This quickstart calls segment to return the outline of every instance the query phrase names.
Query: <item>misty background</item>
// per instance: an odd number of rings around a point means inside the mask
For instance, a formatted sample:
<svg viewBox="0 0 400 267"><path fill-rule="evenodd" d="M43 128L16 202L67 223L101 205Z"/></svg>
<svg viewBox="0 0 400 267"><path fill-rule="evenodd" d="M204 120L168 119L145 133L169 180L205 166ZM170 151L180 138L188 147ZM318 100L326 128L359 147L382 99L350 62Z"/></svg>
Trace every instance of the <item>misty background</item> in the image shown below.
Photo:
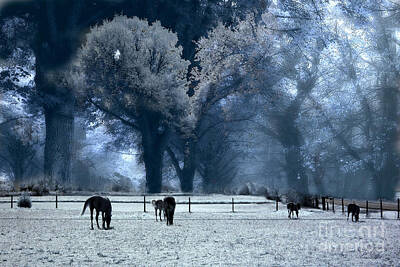
<svg viewBox="0 0 400 267"><path fill-rule="evenodd" d="M0 12L0 177L10 190L37 186L68 191L161 192L242 193L278 195L293 191L304 196L317 195L369 199L393 199L398 185L399 170L398 137L400 70L400 1L340 0L331 1L259 0L152 0L148 1L122 0L82 1L78 0L38 1L1 1Z"/></svg>

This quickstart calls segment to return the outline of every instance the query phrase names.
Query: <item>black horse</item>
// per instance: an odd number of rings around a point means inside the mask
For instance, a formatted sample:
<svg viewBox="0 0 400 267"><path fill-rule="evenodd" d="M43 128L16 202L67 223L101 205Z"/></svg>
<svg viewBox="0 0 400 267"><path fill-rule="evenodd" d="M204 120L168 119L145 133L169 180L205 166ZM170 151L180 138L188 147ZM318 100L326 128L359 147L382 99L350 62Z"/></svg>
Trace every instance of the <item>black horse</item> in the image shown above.
<svg viewBox="0 0 400 267"><path fill-rule="evenodd" d="M164 201L164 211L167 218L167 225L173 225L173 220L175 208L176 206L176 202L174 198L172 197L165 197L163 203Z"/></svg>
<svg viewBox="0 0 400 267"><path fill-rule="evenodd" d="M287 204L288 214L288 218L292 218L292 214L293 216L295 211L296 213L297 219L298 217L298 213L300 209L300 204L298 203L296 204L292 202L291 202Z"/></svg>
<svg viewBox="0 0 400 267"><path fill-rule="evenodd" d="M348 215L347 220L349 219L349 215L351 212L352 216L352 221L354 221L354 217L355 217L355 221L357 222L359 221L360 207L358 205L354 204L349 204L347 209Z"/></svg>
<svg viewBox="0 0 400 267"><path fill-rule="evenodd" d="M111 216L112 209L110 200L108 198L104 198L100 196L93 196L88 199L85 202L81 215L83 215L88 205L91 213L91 228L93 231L93 211L95 208L96 212L96 220L97 226L100 230L98 219L99 213L100 211L102 214L102 225L103 229L110 229L110 225L112 214ZM105 227L105 223L107 224L107 228Z"/></svg>

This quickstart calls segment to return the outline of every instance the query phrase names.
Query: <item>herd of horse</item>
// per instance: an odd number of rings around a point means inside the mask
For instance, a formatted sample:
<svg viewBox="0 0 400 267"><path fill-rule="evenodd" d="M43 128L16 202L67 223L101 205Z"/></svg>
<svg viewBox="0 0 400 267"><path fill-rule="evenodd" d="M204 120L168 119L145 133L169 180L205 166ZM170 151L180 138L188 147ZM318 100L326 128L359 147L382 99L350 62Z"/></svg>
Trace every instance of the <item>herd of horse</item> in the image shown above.
<svg viewBox="0 0 400 267"><path fill-rule="evenodd" d="M81 215L85 213L86 208L89 207L90 213L91 225L91 229L94 230L93 223L93 214L94 210L96 213L95 217L97 226L100 229L98 218L101 212L102 220L102 229L107 230L112 229L110 226L112 214L112 210L111 201L107 197L97 196L92 196L85 201ZM173 225L173 220L176 204L175 198L169 196L161 200L153 200L152 204L155 210L156 218L157 222L157 211L159 211L160 222L161 220L162 222L161 213L163 211L164 215L164 219L166 219L167 225Z"/></svg>
<svg viewBox="0 0 400 267"><path fill-rule="evenodd" d="M360 207L357 205L353 203L351 204L349 204L347 208L347 214L348 212L347 221L349 218L350 212L352 215L352 221L358 222L359 221ZM300 203L295 203L291 202L287 204L288 216L289 219L293 219L291 218L294 217L294 213L296 213L296 217L298 218L298 214L300 209Z"/></svg>
<svg viewBox="0 0 400 267"><path fill-rule="evenodd" d="M89 207L90 211L91 219L91 228L93 231L93 211L96 210L96 219L97 227L100 229L98 218L101 211L102 218L102 229L111 229L110 225L112 214L111 216L112 210L111 201L106 197L96 196L92 196L85 201L81 215L85 213L86 208ZM156 200L152 200L152 204L155 210L156 221L158 221L158 216L161 222L162 220L161 213L163 212L164 217L167 225L173 225L173 219L176 206L176 200L171 196L167 196L162 200L160 199ZM300 207L301 209L300 203L291 202L287 204L288 216L289 220L293 218L295 213L297 218L298 218ZM352 214L352 221L358 222L359 220L360 207L355 204L349 204L347 210L348 214L347 219L348 221L350 213Z"/></svg>

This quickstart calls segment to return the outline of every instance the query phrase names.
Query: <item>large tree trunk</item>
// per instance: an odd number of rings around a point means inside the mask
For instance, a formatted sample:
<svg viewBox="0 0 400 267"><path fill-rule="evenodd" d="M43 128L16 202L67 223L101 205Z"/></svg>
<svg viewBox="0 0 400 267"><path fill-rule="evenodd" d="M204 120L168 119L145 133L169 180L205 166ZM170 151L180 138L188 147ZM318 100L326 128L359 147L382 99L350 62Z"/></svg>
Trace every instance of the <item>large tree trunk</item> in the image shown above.
<svg viewBox="0 0 400 267"><path fill-rule="evenodd" d="M377 198L393 199L395 195L395 189L398 183L399 170L398 166L399 160L399 156L396 147L398 136L397 126L398 120L398 88L394 85L392 86L385 84L394 81L399 81L399 77L394 76L390 75L384 75L382 78L384 86L381 90L382 94L383 117L384 119L381 129L383 142L382 149L383 153L382 158L382 163L376 176L377 192Z"/></svg>
<svg viewBox="0 0 400 267"><path fill-rule="evenodd" d="M45 109L45 116L46 132L44 160L44 174L48 181L53 185L59 184L65 186L70 185L71 179L71 167L73 143L74 123L73 108L73 104L65 104L69 106L58 107Z"/></svg>
<svg viewBox="0 0 400 267"><path fill-rule="evenodd" d="M149 193L160 193L162 188L162 170L163 152L157 147L149 147L143 146L144 154L144 161L146 173L146 191Z"/></svg>
<svg viewBox="0 0 400 267"><path fill-rule="evenodd" d="M45 113L46 135L44 157L44 173L46 178L53 184L59 184L66 185L70 182L71 172L71 162L73 146L74 110L75 101L73 93L67 84L64 76L72 57L79 46L80 34L82 26L78 24L84 9L83 1L47 1L39 1L35 6L35 10L37 18L37 35L33 46L35 55L36 67L35 83Z"/></svg>
<svg viewBox="0 0 400 267"><path fill-rule="evenodd" d="M24 175L24 171L21 163L20 162L17 166L13 166L14 183L16 185L20 185L22 183Z"/></svg>
<svg viewBox="0 0 400 267"><path fill-rule="evenodd" d="M51 186L59 185L66 186L70 185L71 179L71 165L73 149L74 119L74 114L75 98L71 88L67 87L64 83L63 69L53 69L52 65L40 64L44 58L37 58L35 82L42 100L42 105L44 110L46 135L44 153L44 173L45 179L49 182Z"/></svg>
<svg viewBox="0 0 400 267"><path fill-rule="evenodd" d="M317 193L321 195L325 195L326 194L325 190L324 181L325 170L324 169L321 165L320 153L318 152L317 152L314 157L313 160L313 164L315 169L312 174L317 191Z"/></svg>
<svg viewBox="0 0 400 267"><path fill-rule="evenodd" d="M146 191L149 193L160 193L162 188L162 177L163 157L167 142L168 137L169 129L164 129L161 133L159 130L161 120L157 114L153 114L149 113L141 118L141 123L142 125L141 130L143 150L143 158L145 166L146 176Z"/></svg>
<svg viewBox="0 0 400 267"><path fill-rule="evenodd" d="M193 192L193 185L194 177L196 169L196 150L197 142L191 138L189 138L185 141L184 148L184 164L182 168L180 167L179 162L172 149L168 147L167 151L171 159L177 175L179 179L181 187L182 192Z"/></svg>
<svg viewBox="0 0 400 267"><path fill-rule="evenodd" d="M301 133L296 124L296 120L299 114L301 104L304 99L303 97L298 97L286 111L283 115L278 116L275 118L279 135L279 141L285 149L285 154L286 166L285 171L287 174L287 180L289 188L305 195L309 195L308 181L308 177L305 170L301 153L301 146L303 142Z"/></svg>
<svg viewBox="0 0 400 267"><path fill-rule="evenodd" d="M307 195L309 194L308 185L308 177L303 166L303 160L301 155L299 146L291 146L286 149L285 157L286 161L286 166L285 170L287 174L288 184L289 188L294 190L302 194Z"/></svg>
<svg viewBox="0 0 400 267"><path fill-rule="evenodd" d="M196 167L195 163L196 143L194 140L190 139L185 143L184 158L184 165L182 171L182 176L180 180L181 186L181 190L184 192L193 192L193 184Z"/></svg>

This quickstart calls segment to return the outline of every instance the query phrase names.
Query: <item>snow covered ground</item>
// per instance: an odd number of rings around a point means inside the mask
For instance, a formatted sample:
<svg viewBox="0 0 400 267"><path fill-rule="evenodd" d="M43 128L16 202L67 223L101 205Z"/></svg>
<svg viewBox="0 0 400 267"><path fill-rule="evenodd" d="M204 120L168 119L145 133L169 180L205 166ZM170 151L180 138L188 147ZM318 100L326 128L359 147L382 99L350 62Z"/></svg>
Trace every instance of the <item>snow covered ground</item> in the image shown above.
<svg viewBox="0 0 400 267"><path fill-rule="evenodd" d="M178 205L173 226L166 226L165 222L155 222L154 211L148 204L148 213L143 213L143 204L133 204L113 203L112 230L90 230L89 212L80 217L83 203L59 203L59 208L55 209L55 203L33 203L32 209L10 208L10 204L0 204L0 266L58 266L62 265L83 266L197 266L201 265L216 266L284 266L303 265L368 266L381 265L400 266L400 221L396 220L396 212L385 212L385 220L378 219L379 213L370 215L368 219L362 214L360 223L351 223L340 211L335 213L308 209L301 209L299 220L288 220L285 205L280 204L278 213L275 209L275 203L265 204L236 205L234 214L229 204L209 205L192 205L192 213L188 214L188 206L184 204ZM201 201L231 201L231 196L214 196L192 197L192 202ZM265 201L263 197L234 196L235 201ZM115 197L110 200L142 200L142 197ZM85 200L87 197L70 197L67 199ZM178 202L187 201L187 197L177 197ZM54 195L40 199L54 199Z"/></svg>

